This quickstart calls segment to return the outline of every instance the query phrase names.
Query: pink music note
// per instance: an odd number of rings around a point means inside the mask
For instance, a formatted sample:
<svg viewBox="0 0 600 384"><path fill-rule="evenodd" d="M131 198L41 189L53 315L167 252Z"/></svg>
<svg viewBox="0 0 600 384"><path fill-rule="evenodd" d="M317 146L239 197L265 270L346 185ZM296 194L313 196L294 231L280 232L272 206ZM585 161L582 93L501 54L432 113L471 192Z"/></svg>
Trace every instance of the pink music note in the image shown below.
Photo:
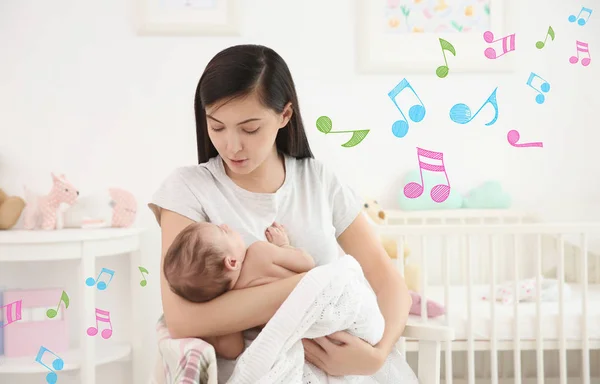
<svg viewBox="0 0 600 384"><path fill-rule="evenodd" d="M484 52L485 56L489 59L496 59L502 56L507 53L515 50L515 34L511 34L501 38L502 42L502 53L498 55L495 49L491 47L486 48ZM492 43L501 40L499 39L494 40L494 34L490 31L486 31L483 36L485 41L488 43Z"/></svg>
<svg viewBox="0 0 600 384"><path fill-rule="evenodd" d="M417 151L421 183L411 182L406 184L404 188L404 195L409 198L416 198L422 195L424 189L423 170L426 170L436 172L443 172L446 178L447 184L440 184L436 185L431 189L430 194L433 201L440 203L444 201L449 197L450 191L450 183L445 168L443 157L443 153L423 149L417 147ZM421 156L427 159L439 161L440 164L435 164L427 163L421 160Z"/></svg>
<svg viewBox="0 0 600 384"><path fill-rule="evenodd" d="M569 60L570 64L576 64L579 60L579 52L586 53L588 57L581 59L581 63L583 66L587 66L591 63L591 59L589 50L588 43L577 41L576 40L577 56L571 56Z"/></svg>
<svg viewBox="0 0 600 384"><path fill-rule="evenodd" d="M3 308L7 308L6 312L6 316L4 316L8 322L4 325L4 321L0 321L0 328L3 328L16 321L21 320L22 316L22 300L19 300L0 307L0 318L1 318Z"/></svg>
<svg viewBox="0 0 600 384"><path fill-rule="evenodd" d="M87 330L87 334L90 336L95 336L98 332L98 326L99 328L98 321L108 323L109 328L102 330L101 335L103 339L109 339L112 335L112 326L110 318L110 312L106 311L96 308L95 312L96 318L96 327L89 327Z"/></svg>
<svg viewBox="0 0 600 384"><path fill-rule="evenodd" d="M510 130L507 135L507 139L510 145L514 147L543 147L543 143L541 142L533 142L527 143L517 144L520 138L520 133L516 130Z"/></svg>

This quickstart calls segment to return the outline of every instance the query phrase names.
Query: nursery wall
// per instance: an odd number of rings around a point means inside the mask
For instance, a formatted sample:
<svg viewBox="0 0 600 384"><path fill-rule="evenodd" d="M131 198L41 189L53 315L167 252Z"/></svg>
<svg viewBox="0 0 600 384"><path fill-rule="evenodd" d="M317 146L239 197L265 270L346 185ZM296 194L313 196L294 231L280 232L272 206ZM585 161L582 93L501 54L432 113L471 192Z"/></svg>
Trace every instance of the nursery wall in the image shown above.
<svg viewBox="0 0 600 384"><path fill-rule="evenodd" d="M600 218L600 162L595 159L600 136L598 128L600 65L594 55L600 51L600 22L594 13L585 29L567 22L567 17L586 4L575 0L507 0L507 30L517 32L514 72L502 74L453 74L450 56L450 75L443 80L435 76L435 67L428 74L360 75L354 70L354 16L353 1L296 1L262 0L242 1L242 37L138 37L131 28L131 1L58 0L50 2L30 0L5 0L0 3L0 186L10 194L22 195L22 184L41 192L50 188L50 171L65 173L84 195L112 185L131 190L139 200L140 212L137 225L148 228L143 246L143 265L151 272L148 285L137 300L143 304L145 322L139 326L145 337L146 372L150 371L156 353L154 327L161 308L158 280L160 231L145 204L164 177L177 166L196 162L193 99L196 84L208 60L221 49L238 43L259 43L275 48L288 62L296 83L309 138L314 154L364 195L374 196L388 209L397 208L396 198L402 187L402 174L417 167L415 146L443 152L452 188L463 193L489 179L499 180L518 207L532 208L552 217L589 219ZM404 76L419 89L419 95L427 100L427 118L401 139L392 136L391 125L400 116L387 94ZM18 288L61 283L61 271L35 266L0 266L0 283ZM458 125L449 120L448 110L460 101L478 108L496 86L498 90L499 118L495 126L485 127L494 111L487 107L479 114L480 124ZM329 115L336 129L372 129L366 139L354 148L342 148L343 135L324 135L314 127L317 117ZM552 86L543 105L535 104L535 92L524 84L530 72L543 73ZM588 41L593 62L587 67L569 64L568 58L575 53L575 39ZM513 148L506 142L506 132L518 128L524 141L543 141L544 148ZM556 39L540 52L534 42L543 39L550 24L556 32ZM109 261L114 269L129 267L126 261L115 258Z"/></svg>

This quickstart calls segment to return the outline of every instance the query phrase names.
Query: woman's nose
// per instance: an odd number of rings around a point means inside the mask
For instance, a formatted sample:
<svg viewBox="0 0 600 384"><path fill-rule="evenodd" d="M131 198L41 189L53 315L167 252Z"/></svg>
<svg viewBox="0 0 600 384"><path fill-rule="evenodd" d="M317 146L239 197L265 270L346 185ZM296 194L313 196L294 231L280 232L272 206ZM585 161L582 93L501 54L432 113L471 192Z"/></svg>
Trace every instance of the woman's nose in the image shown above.
<svg viewBox="0 0 600 384"><path fill-rule="evenodd" d="M241 139L239 135L240 134L234 133L229 136L227 145L229 150L234 153L239 152L242 148Z"/></svg>

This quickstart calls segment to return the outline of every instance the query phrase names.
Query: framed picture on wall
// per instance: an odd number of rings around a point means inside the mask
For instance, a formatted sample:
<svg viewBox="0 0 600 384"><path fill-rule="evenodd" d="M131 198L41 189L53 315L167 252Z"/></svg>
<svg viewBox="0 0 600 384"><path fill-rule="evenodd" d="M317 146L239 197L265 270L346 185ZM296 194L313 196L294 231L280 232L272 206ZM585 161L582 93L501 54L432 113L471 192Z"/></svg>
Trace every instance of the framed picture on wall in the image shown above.
<svg viewBox="0 0 600 384"><path fill-rule="evenodd" d="M238 0L135 0L135 21L138 34L143 35L182 35L235 36L239 35L239 5Z"/></svg>
<svg viewBox="0 0 600 384"><path fill-rule="evenodd" d="M359 73L402 73L410 72L429 73L444 77L450 72L483 72L510 71L513 67L513 59L511 53L515 48L515 33L506 30L505 21L505 6L503 0L356 0L356 59Z"/></svg>

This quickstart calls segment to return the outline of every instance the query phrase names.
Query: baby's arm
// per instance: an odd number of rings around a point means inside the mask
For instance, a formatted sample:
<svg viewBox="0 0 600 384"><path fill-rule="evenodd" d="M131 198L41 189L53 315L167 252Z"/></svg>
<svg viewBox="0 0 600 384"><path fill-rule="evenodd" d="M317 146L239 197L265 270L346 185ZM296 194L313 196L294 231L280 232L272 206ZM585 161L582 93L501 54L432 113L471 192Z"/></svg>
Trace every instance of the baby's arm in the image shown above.
<svg viewBox="0 0 600 384"><path fill-rule="evenodd" d="M304 250L287 245L288 246L278 247L272 251L272 258L273 264L294 272L299 273L307 272L308 271L315 267L315 263L312 257Z"/></svg>
<svg viewBox="0 0 600 384"><path fill-rule="evenodd" d="M300 273L306 272L315 267L314 259L305 251L291 246L285 229L282 224L274 223L264 232L271 246L275 244L276 248L268 247L265 249L265 253L269 254L274 265L284 268L293 272Z"/></svg>

